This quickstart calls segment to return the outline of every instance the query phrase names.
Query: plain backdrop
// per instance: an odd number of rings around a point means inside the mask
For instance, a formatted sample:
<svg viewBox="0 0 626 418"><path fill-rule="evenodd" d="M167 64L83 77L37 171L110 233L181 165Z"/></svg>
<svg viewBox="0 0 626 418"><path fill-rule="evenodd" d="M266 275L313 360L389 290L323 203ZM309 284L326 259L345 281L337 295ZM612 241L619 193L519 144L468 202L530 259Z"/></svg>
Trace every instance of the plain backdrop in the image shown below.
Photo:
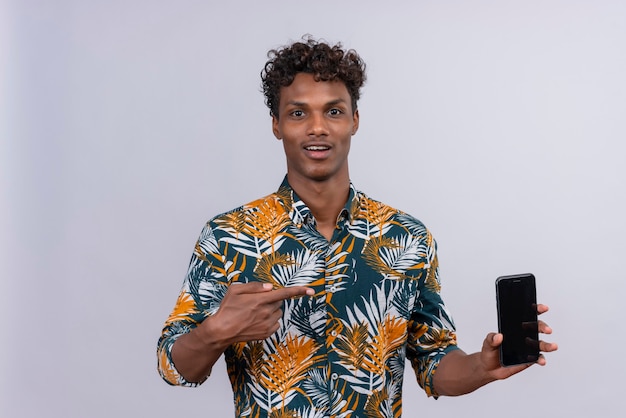
<svg viewBox="0 0 626 418"><path fill-rule="evenodd" d="M170 387L157 375L155 350L160 330L176 299L199 231L208 218L276 190L285 173L284 152L273 136L258 77L269 50L309 34L356 49L368 65L368 79L360 103L361 127L353 142L350 160L352 181L370 196L415 215L428 226L438 241L444 299L455 317L461 347L469 352L479 350L486 333L497 329L494 281L498 275L531 272L537 276L539 300L552 308L543 318L552 326L559 351L548 356L548 363L460 398L427 399L408 367L404 389L404 416L561 417L615 416L626 407L623 393L626 370L624 324L626 205L626 1L598 0L319 1L315 2L162 0L56 1L4 0L0 10L0 313L2 320L0 352L0 415L4 417L233 417L232 392L221 360L209 381L197 389Z"/></svg>

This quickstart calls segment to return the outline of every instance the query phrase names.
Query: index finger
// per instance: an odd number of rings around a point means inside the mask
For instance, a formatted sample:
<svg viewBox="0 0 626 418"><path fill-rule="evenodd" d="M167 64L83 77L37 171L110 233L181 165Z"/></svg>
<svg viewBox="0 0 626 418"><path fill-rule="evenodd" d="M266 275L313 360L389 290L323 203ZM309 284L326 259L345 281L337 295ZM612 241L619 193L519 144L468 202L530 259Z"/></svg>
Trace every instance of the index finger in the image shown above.
<svg viewBox="0 0 626 418"><path fill-rule="evenodd" d="M290 287L286 287L273 290L264 295L269 303L288 299L294 297L308 295L310 296L314 294L314 289L304 286L292 286Z"/></svg>
<svg viewBox="0 0 626 418"><path fill-rule="evenodd" d="M538 314L542 314L548 311L549 309L550 308L546 305L542 304L537 304L537 312Z"/></svg>

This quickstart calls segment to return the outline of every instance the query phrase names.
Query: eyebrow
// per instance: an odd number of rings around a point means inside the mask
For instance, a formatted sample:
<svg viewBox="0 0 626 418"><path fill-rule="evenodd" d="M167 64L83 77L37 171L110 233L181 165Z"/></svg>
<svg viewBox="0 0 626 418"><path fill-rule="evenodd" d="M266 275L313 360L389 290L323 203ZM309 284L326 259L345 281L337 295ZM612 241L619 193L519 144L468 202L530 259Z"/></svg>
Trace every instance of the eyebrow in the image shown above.
<svg viewBox="0 0 626 418"><path fill-rule="evenodd" d="M327 105L328 105L347 104L348 102L345 100L340 98L339 99L333 100L327 103Z"/></svg>
<svg viewBox="0 0 626 418"><path fill-rule="evenodd" d="M339 99L332 100L324 104L327 106L331 106L339 104L346 104L349 102L341 98L337 98ZM307 102L292 101L294 100L286 102L289 105L301 107L307 106Z"/></svg>

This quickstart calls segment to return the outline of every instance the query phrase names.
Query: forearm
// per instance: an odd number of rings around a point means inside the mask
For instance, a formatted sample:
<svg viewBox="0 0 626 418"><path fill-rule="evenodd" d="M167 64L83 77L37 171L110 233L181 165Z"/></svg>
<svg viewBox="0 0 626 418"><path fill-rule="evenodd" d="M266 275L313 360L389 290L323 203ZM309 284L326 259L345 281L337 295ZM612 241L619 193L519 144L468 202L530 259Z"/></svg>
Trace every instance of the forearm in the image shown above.
<svg viewBox="0 0 626 418"><path fill-rule="evenodd" d="M175 369L175 373L189 383L200 383L209 375L214 364L229 346L235 343L262 340L269 337L279 329L283 313L281 308L284 300L305 295L312 296L314 293L313 289L302 286L289 286L275 291L270 283L252 282L229 287L216 313L207 317L195 328L188 333L180 336L174 341L170 351L171 361ZM165 377L168 381L176 380Z"/></svg>
<svg viewBox="0 0 626 418"><path fill-rule="evenodd" d="M469 393L495 380L491 375L486 372L480 357L481 353L467 354L459 349L450 352L443 357L434 374L433 379L435 390L439 395L446 396L456 396Z"/></svg>
<svg viewBox="0 0 626 418"><path fill-rule="evenodd" d="M529 363L506 367L501 366L499 356L499 348L503 340L503 335L498 333L489 333L483 342L482 350L469 356L460 350L451 351L442 358L432 377L435 391L440 395L456 396L469 393L493 381L505 379L530 367L533 363ZM540 352L550 352L558 349L557 344L540 341ZM549 334L553 331L543 322L539 320L539 328L540 332ZM538 305L538 313L545 313L549 308L544 305ZM546 365L546 359L541 355L536 363L540 365Z"/></svg>
<svg viewBox="0 0 626 418"><path fill-rule="evenodd" d="M202 382L211 372L213 366L229 345L224 339L220 338L218 333L212 332L211 322L214 319L209 317L198 327L186 334L179 337L173 345L171 353L172 359L177 371L189 382L196 383Z"/></svg>

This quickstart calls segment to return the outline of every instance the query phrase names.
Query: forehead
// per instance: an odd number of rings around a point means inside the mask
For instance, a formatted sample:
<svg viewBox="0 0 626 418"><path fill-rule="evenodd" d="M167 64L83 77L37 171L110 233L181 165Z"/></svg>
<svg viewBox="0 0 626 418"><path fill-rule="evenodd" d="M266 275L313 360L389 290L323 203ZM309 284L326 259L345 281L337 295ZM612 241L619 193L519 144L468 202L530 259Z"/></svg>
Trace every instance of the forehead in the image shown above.
<svg viewBox="0 0 626 418"><path fill-rule="evenodd" d="M280 94L280 105L282 106L293 102L314 104L318 102L325 103L333 101L344 101L350 104L350 95L343 81L338 80L328 81L316 81L313 74L305 73L297 73L291 85L281 87Z"/></svg>

